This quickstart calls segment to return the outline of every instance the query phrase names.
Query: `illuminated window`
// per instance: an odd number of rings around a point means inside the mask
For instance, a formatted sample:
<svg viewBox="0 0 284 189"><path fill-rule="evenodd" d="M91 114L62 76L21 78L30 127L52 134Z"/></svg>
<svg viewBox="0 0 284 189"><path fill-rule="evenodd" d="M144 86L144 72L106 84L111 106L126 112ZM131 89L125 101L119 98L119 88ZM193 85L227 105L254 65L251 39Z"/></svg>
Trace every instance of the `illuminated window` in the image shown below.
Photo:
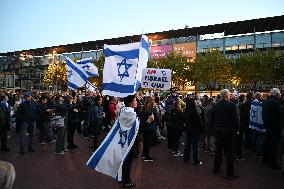
<svg viewBox="0 0 284 189"><path fill-rule="evenodd" d="M239 48L239 46L237 45L233 46L232 45L232 50L238 50Z"/></svg>
<svg viewBox="0 0 284 189"><path fill-rule="evenodd" d="M239 48L239 50L242 50L247 48L247 46L245 45L240 45Z"/></svg>
<svg viewBox="0 0 284 189"><path fill-rule="evenodd" d="M254 47L254 45L250 44L248 46L247 44L247 49L253 49Z"/></svg>
<svg viewBox="0 0 284 189"><path fill-rule="evenodd" d="M231 48L233 47L229 46L227 48L226 46L226 51L229 51L233 49Z"/></svg>
<svg viewBox="0 0 284 189"><path fill-rule="evenodd" d="M272 47L280 47L280 43L272 43Z"/></svg>

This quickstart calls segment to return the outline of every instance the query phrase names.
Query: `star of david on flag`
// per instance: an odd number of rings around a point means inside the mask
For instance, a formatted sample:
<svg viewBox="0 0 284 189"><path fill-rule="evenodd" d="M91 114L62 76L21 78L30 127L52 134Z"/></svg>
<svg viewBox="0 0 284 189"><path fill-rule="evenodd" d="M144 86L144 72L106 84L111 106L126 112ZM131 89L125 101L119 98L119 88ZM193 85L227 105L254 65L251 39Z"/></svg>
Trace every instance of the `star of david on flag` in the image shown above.
<svg viewBox="0 0 284 189"><path fill-rule="evenodd" d="M132 66L132 64L128 64L126 63L126 59L123 59L121 63L117 63L118 71L118 76L119 76L121 80L121 82L124 77L129 77L128 69Z"/></svg>
<svg viewBox="0 0 284 189"><path fill-rule="evenodd" d="M98 72L98 68L93 64L92 59L93 58L85 58L87 59L82 59L77 61L76 64L80 66L87 74L90 77L97 77L99 75Z"/></svg>
<svg viewBox="0 0 284 189"><path fill-rule="evenodd" d="M103 95L108 95L118 97L125 97L129 95L132 95L136 92L140 85L142 77L142 72L143 68L146 68L149 55L148 38L143 34L140 42L138 42L120 45L104 45L105 60L103 74L103 86L102 84L103 92L102 90Z"/></svg>
<svg viewBox="0 0 284 189"><path fill-rule="evenodd" d="M67 86L69 89L76 90L81 87L87 82L88 76L84 70L79 66L72 61L69 57L66 57L66 61L67 79Z"/></svg>
<svg viewBox="0 0 284 189"><path fill-rule="evenodd" d="M125 107L122 109L118 119L117 119L112 128L107 135L104 140L98 148L92 155L87 162L87 166L97 171L110 176L120 181L122 180L122 169L123 163L133 145L135 140L138 133L139 125L139 121L135 112L133 108Z"/></svg>
<svg viewBox="0 0 284 189"><path fill-rule="evenodd" d="M259 132L266 132L266 129L264 123L263 125L262 108L262 102L261 102L256 99L253 101L252 102L250 108L250 112L249 127L250 129L255 130Z"/></svg>

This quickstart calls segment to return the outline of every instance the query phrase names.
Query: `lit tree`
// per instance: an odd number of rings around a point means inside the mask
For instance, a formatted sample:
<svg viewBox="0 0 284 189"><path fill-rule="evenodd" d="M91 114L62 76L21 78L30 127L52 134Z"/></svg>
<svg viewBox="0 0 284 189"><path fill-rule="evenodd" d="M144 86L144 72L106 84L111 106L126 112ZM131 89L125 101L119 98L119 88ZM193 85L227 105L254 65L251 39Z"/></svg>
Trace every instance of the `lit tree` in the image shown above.
<svg viewBox="0 0 284 189"><path fill-rule="evenodd" d="M45 85L50 86L48 85L52 85L54 89L54 87L55 85L60 88L58 89L65 90L67 89L67 78L65 64L66 66L65 62L57 62L59 63L54 63L50 64L45 72L43 81Z"/></svg>

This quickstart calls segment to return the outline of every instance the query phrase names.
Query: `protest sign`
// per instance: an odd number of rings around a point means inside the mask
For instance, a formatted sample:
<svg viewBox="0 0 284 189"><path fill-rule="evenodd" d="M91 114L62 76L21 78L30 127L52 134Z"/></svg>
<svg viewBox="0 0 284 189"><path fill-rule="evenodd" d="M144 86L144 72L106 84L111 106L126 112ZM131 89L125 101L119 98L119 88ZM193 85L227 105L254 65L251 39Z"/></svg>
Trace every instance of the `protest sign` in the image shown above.
<svg viewBox="0 0 284 189"><path fill-rule="evenodd" d="M148 68L144 68L142 74L141 88L148 88L164 90L170 90L171 86L171 72L173 72L169 69L162 69Z"/></svg>

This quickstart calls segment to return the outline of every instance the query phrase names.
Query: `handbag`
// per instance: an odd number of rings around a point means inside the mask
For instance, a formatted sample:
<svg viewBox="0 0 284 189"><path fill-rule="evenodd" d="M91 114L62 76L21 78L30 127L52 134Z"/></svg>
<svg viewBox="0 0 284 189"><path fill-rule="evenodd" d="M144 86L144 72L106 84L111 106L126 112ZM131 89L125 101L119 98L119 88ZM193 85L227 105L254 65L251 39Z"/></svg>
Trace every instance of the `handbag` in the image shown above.
<svg viewBox="0 0 284 189"><path fill-rule="evenodd" d="M51 115L50 124L51 127L60 128L64 127L64 120L65 118L61 116L57 115L53 115L52 117Z"/></svg>

